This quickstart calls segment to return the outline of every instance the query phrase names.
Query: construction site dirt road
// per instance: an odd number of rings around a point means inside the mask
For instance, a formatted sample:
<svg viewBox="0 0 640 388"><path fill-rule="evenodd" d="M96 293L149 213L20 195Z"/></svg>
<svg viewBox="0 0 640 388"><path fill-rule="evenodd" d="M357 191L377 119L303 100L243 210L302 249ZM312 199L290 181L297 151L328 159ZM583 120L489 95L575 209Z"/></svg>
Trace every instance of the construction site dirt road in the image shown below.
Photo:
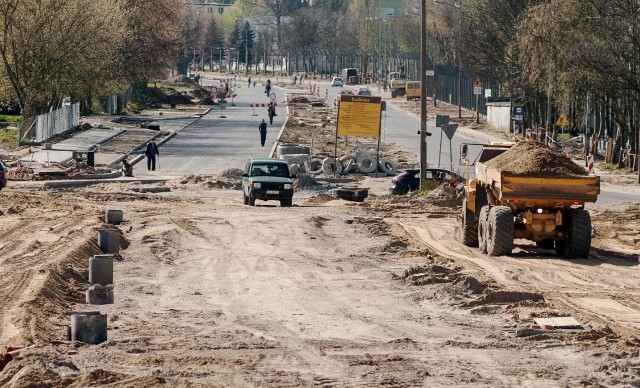
<svg viewBox="0 0 640 388"><path fill-rule="evenodd" d="M434 190L430 195L387 196L389 178L366 178L358 182L371 193L363 203L349 202L308 189L294 197L294 207L279 207L265 201L246 207L237 186L240 170L228 170L216 176L189 176L161 183L119 182L62 190L43 190L40 181L14 185L2 191L0 205L0 323L0 342L4 345L37 345L6 365L0 375L0 386L121 386L125 387L186 386L637 386L640 382L640 265L640 203L590 206L593 222L592 250L588 259L568 260L526 242L517 242L512 256L488 257L457 242L461 199ZM86 306L88 258L100 253L95 231L105 226L104 215L106 209L122 209L125 221L119 225L121 250L114 265L114 305ZM70 311L97 310L108 316L108 340L97 346L66 340ZM579 330L531 330L533 319L571 316L585 326ZM636 184L620 185L621 177L603 177L604 182L617 190L640 194Z"/></svg>

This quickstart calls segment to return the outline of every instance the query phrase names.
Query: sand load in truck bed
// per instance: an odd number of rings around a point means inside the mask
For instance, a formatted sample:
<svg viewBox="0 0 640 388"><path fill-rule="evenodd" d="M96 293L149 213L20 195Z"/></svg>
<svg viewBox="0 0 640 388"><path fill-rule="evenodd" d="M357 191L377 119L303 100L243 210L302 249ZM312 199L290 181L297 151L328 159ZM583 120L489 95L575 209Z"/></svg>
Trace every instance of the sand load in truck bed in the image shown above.
<svg viewBox="0 0 640 388"><path fill-rule="evenodd" d="M578 165L569 157L538 142L520 142L515 145L503 153L485 163L487 167L502 171L507 171L515 175L557 176L583 176L588 175L586 169Z"/></svg>

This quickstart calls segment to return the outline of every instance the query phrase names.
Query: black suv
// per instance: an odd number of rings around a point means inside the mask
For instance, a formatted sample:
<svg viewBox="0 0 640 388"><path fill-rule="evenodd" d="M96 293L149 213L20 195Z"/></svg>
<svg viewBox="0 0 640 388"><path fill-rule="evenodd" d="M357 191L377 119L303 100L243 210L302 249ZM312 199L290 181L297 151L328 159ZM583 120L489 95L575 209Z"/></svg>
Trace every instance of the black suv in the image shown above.
<svg viewBox="0 0 640 388"><path fill-rule="evenodd" d="M255 199L266 200L279 200L282 206L292 206L293 192L294 187L293 182L289 174L288 166L285 161L278 159L272 159L264 158L262 159L250 159L246 165L242 175L242 186L244 201L245 205L255 206Z"/></svg>

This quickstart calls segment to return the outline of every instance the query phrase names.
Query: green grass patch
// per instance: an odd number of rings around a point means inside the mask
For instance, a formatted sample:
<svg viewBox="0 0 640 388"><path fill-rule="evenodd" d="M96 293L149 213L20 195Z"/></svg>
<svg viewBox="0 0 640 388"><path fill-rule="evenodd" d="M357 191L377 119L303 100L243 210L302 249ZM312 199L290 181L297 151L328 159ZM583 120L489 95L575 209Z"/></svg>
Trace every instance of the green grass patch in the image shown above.
<svg viewBox="0 0 640 388"><path fill-rule="evenodd" d="M598 166L598 167L603 170L611 171L613 170L617 170L618 168L617 164L609 163L603 163Z"/></svg>
<svg viewBox="0 0 640 388"><path fill-rule="evenodd" d="M0 143L7 144L12 147L16 147L17 145L17 129L0 129Z"/></svg>
<svg viewBox="0 0 640 388"><path fill-rule="evenodd" d="M159 83L148 83L146 87L150 88L169 89L174 90L177 92L186 92L190 90L190 88L189 87L173 85L169 84Z"/></svg>
<svg viewBox="0 0 640 388"><path fill-rule="evenodd" d="M0 114L0 122L16 123L20 122L22 117L19 115L6 115Z"/></svg>
<svg viewBox="0 0 640 388"><path fill-rule="evenodd" d="M557 135L557 141L561 141L562 142L567 141L573 138L573 136L569 133L563 133Z"/></svg>

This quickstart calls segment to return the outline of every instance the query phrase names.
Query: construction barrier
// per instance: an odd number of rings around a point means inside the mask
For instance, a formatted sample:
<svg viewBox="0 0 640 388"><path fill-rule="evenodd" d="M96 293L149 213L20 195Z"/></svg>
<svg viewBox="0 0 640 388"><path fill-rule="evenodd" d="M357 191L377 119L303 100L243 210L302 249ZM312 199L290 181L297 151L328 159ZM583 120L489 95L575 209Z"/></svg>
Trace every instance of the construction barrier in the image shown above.
<svg viewBox="0 0 640 388"><path fill-rule="evenodd" d="M277 105L276 101L271 103L252 103L248 106L253 107L267 107L271 104L274 106L278 106Z"/></svg>

